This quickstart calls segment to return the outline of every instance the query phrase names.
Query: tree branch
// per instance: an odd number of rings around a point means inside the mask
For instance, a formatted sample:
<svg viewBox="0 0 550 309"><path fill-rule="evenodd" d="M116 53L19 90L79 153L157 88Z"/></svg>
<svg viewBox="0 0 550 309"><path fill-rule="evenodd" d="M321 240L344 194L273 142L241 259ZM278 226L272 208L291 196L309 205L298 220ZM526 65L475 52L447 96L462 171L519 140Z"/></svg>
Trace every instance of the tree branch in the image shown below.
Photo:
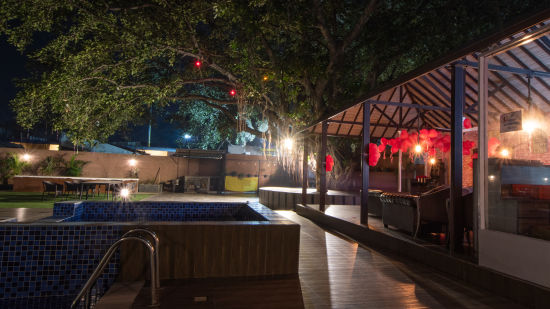
<svg viewBox="0 0 550 309"><path fill-rule="evenodd" d="M144 5L129 7L123 8L117 7L109 8L110 11L122 11L133 10L137 10L149 7L153 7L155 5L151 4L144 4Z"/></svg>
<svg viewBox="0 0 550 309"><path fill-rule="evenodd" d="M339 49L338 53L343 54L347 48L357 37L361 32L376 7L376 0L371 0L367 6L364 9L362 14L352 30L346 37L343 41Z"/></svg>
<svg viewBox="0 0 550 309"><path fill-rule="evenodd" d="M227 100L212 98L204 96L198 95L188 95L184 96L177 96L169 97L169 99L174 100L179 100L183 101L196 100L209 101L221 104L229 104L233 105L239 103L235 100Z"/></svg>

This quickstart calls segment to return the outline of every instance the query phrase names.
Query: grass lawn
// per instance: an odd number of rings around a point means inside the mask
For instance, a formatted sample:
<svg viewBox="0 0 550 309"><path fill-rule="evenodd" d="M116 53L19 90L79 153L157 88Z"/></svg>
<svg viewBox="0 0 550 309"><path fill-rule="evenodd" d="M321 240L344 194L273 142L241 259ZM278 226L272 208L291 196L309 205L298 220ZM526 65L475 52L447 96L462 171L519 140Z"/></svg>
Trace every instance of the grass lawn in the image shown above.
<svg viewBox="0 0 550 309"><path fill-rule="evenodd" d="M42 202L42 193L30 192L22 192L0 191L0 208L53 208L54 202L66 201L65 197L59 197L55 198L52 196L45 196ZM132 195L132 201L138 201L153 195L148 193L138 193ZM101 200L106 200L105 196L102 194L98 197L89 198L88 200L92 200L96 201ZM73 196L66 200L77 200Z"/></svg>

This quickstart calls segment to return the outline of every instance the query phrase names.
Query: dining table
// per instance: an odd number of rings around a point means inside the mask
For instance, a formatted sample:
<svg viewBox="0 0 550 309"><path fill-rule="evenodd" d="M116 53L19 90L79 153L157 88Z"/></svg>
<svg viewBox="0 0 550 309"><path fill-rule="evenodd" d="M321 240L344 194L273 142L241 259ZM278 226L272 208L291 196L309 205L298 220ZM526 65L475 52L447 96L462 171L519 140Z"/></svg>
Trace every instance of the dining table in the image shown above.
<svg viewBox="0 0 550 309"><path fill-rule="evenodd" d="M109 198L109 192L111 191L111 187L115 188L117 185L119 186L123 184L123 181L119 180L91 180L89 181L85 181L81 182L80 199L82 199L82 197L84 189L86 189L86 197L85 195L86 200L88 199L88 195L89 189L93 188L95 192L95 188L98 187L98 195L99 193L99 188L103 185L107 196L107 201Z"/></svg>

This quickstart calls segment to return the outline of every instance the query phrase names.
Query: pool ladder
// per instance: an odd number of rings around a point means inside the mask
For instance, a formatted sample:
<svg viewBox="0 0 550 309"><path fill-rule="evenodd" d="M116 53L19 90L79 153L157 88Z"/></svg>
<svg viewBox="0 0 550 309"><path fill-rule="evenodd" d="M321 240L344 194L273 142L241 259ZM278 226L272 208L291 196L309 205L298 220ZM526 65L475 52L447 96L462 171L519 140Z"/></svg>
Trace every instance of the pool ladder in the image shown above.
<svg viewBox="0 0 550 309"><path fill-rule="evenodd" d="M141 228L136 228L125 233L121 238L111 245L90 277L72 303L70 308L75 308L84 299L84 308L91 308L91 290L95 283L114 254L121 244L130 240L141 242L148 249L150 258L151 280L151 306L159 306L158 291L160 287L159 268L159 239L155 233L149 230ZM148 240L141 236L145 234L148 235L152 238L154 245Z"/></svg>

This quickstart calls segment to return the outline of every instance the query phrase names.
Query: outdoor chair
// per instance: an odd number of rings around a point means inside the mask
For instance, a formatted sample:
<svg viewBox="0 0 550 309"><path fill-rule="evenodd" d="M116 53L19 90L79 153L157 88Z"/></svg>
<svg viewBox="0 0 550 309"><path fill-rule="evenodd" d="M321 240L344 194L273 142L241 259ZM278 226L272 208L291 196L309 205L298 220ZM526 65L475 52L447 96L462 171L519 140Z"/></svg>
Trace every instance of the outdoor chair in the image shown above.
<svg viewBox="0 0 550 309"><path fill-rule="evenodd" d="M72 194L75 196L79 196L80 190L81 190L81 186L80 182L74 181L66 181L64 182L65 188L65 197L67 198Z"/></svg>
<svg viewBox="0 0 550 309"><path fill-rule="evenodd" d="M53 193L55 199L58 195L59 194L63 194L63 185L48 181L43 181L43 189L42 200L44 200L44 196L47 194L48 195L51 193Z"/></svg>

